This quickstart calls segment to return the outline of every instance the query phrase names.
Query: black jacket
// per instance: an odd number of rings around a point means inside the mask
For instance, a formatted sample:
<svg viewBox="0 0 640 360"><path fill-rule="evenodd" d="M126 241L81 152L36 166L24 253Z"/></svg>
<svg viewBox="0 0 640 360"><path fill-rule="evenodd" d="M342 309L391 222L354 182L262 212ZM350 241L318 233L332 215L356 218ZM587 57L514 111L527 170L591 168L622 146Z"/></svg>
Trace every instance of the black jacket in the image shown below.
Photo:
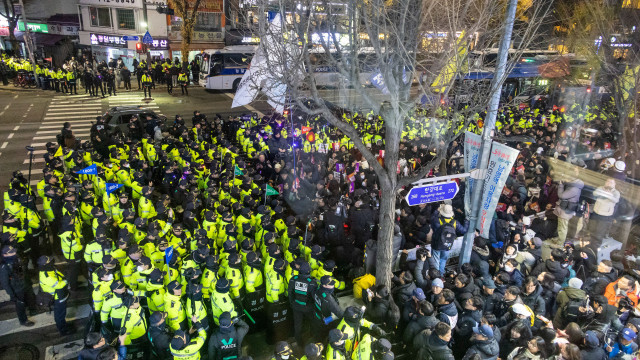
<svg viewBox="0 0 640 360"><path fill-rule="evenodd" d="M172 355L169 348L172 337L164 326L160 327L150 326L148 335L151 341L154 354L159 360L167 360L174 359Z"/></svg>
<svg viewBox="0 0 640 360"><path fill-rule="evenodd" d="M238 320L238 322L225 331L217 330L210 335L208 346L208 360L220 360L227 359L233 356L239 358L241 354L242 340L249 331L249 327L243 320Z"/></svg>
<svg viewBox="0 0 640 360"><path fill-rule="evenodd" d="M10 297L11 301L15 300L16 296L23 300L24 292L32 285L26 273L26 267L20 259L16 257L16 260L10 263L6 262L2 258L2 264L0 264L0 284Z"/></svg>
<svg viewBox="0 0 640 360"><path fill-rule="evenodd" d="M557 261L551 259L547 259L546 261L537 265L532 271L530 275L536 277L543 272L548 272L553 275L554 275L555 279L558 283L562 284L567 277L569 277L570 273L566 268L563 268L561 264Z"/></svg>
<svg viewBox="0 0 640 360"><path fill-rule="evenodd" d="M78 355L78 360L95 360L97 359L99 354L109 346L105 345L104 346L97 348L90 348L84 347L86 348L82 349Z"/></svg>
<svg viewBox="0 0 640 360"><path fill-rule="evenodd" d="M453 360L455 359L451 350L448 345L448 343L439 338L435 332L434 332L427 336L425 331L419 334L419 335L414 342L414 348L418 353L417 358L423 360Z"/></svg>
<svg viewBox="0 0 640 360"><path fill-rule="evenodd" d="M545 300L542 296L542 290L543 290L541 285L537 285L535 290L531 294L527 295L522 293L521 297L524 304L528 306L537 315L544 315L546 308Z"/></svg>
<svg viewBox="0 0 640 360"><path fill-rule="evenodd" d="M466 360L472 358L474 354L478 354L482 360L497 360L499 353L499 347L498 342L493 338L491 338L483 341L477 340L473 340L472 343L473 344L467 351L463 359Z"/></svg>

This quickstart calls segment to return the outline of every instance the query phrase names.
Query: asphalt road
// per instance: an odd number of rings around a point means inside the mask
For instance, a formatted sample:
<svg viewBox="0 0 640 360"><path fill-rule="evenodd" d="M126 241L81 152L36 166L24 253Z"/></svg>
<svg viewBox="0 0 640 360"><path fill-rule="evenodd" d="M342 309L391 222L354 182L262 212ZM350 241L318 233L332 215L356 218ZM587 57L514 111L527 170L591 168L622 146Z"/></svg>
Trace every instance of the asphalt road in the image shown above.
<svg viewBox="0 0 640 360"><path fill-rule="evenodd" d="M31 145L35 148L31 172L31 184L35 185L42 178L43 158L46 143L55 139L65 121L70 121L75 135L82 140L88 140L90 127L96 116L104 113L111 107L119 105L144 105L165 116L171 121L176 114L180 114L188 123L195 109L211 117L218 114L224 116L255 112L266 115L272 111L265 101L259 101L246 108L231 109L233 94L226 92L213 92L197 87L189 88L189 96L181 96L178 88L171 96L162 85L153 92L153 101L143 101L142 91L118 92L117 96L102 98L90 98L81 87L77 96L33 89L17 89L12 86L0 86L0 190L4 195L13 171L20 170L28 177L30 162L25 146ZM52 314L43 311L30 317L36 324L32 329L19 326L13 305L4 291L0 289L0 359L59 359L73 358L82 347L83 328L89 313L90 294L86 288L72 294L69 301L68 322L74 322L80 332L61 338L55 328ZM257 359L267 359L273 349L264 342L264 333L258 332L245 341L245 346L251 345L251 354ZM341 96L337 90L328 89L323 91L329 101L336 102ZM64 273L66 265L62 262L57 264ZM32 280L38 282L34 272ZM352 302L352 297L343 302Z"/></svg>

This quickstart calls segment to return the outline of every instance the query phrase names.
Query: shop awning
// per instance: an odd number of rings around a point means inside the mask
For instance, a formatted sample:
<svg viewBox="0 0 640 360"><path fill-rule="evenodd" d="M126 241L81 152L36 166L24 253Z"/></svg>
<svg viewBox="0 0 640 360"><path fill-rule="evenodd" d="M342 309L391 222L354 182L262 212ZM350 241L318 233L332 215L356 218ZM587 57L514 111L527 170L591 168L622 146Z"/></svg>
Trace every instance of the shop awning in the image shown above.
<svg viewBox="0 0 640 360"><path fill-rule="evenodd" d="M66 37L63 35L51 34L37 33L33 33L32 35L35 41L36 46L54 46L60 41ZM16 32L16 38L18 41L23 42L23 32Z"/></svg>

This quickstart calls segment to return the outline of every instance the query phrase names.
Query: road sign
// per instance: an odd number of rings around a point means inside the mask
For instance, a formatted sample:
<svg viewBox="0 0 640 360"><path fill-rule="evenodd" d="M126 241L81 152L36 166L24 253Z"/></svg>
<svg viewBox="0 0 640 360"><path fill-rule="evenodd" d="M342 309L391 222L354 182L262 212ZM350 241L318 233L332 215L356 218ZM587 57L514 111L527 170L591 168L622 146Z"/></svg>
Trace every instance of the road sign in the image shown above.
<svg viewBox="0 0 640 360"><path fill-rule="evenodd" d="M123 36L122 39L126 41L139 41L139 36Z"/></svg>
<svg viewBox="0 0 640 360"><path fill-rule="evenodd" d="M151 44L153 43L153 39L148 30L144 35L142 39L142 42L146 44Z"/></svg>
<svg viewBox="0 0 640 360"><path fill-rule="evenodd" d="M406 197L407 203L411 206L427 203L453 199L459 190L458 184L454 181L451 182L437 183L421 187L415 187L410 190Z"/></svg>

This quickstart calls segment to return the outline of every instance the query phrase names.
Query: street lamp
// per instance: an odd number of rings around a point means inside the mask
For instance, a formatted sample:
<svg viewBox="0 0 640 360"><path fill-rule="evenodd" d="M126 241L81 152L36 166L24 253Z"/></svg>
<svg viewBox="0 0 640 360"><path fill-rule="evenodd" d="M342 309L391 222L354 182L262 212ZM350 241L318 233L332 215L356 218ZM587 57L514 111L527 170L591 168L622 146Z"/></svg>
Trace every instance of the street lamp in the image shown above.
<svg viewBox="0 0 640 360"><path fill-rule="evenodd" d="M147 23L143 21L144 22L140 22L140 26L141 26L146 29L148 24Z"/></svg>

